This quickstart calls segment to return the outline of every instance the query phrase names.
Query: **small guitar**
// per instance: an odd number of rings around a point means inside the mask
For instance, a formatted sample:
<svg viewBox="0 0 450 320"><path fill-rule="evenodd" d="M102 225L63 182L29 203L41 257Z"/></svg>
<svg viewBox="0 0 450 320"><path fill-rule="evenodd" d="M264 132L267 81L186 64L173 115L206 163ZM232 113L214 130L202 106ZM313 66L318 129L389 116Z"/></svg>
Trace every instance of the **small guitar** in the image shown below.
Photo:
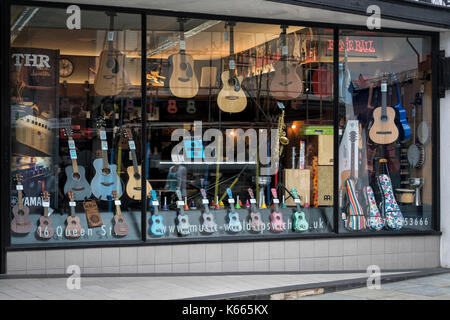
<svg viewBox="0 0 450 320"><path fill-rule="evenodd" d="M11 222L11 228L12 232L19 234L25 234L29 233L32 229L33 225L29 217L29 208L23 205L23 188L22 181L23 177L19 174L16 174L16 180L17 184L16 187L18 194L18 203L13 207L12 211L14 216Z"/></svg>
<svg viewBox="0 0 450 320"><path fill-rule="evenodd" d="M44 191L42 196L43 200L42 204L44 208L44 214L39 219L39 226L36 230L36 234L38 238L43 239L48 239L52 238L54 234L54 230L52 226L51 227L52 221L52 220L48 215L48 211L50 204L49 193L48 191Z"/></svg>
<svg viewBox="0 0 450 320"><path fill-rule="evenodd" d="M298 195L297 190L293 188L291 191L294 197L294 201L296 205L297 209L297 210L293 215L294 226L294 230L299 232L306 231L309 229L309 225L306 219L305 214L302 210L300 204L300 199Z"/></svg>
<svg viewBox="0 0 450 320"><path fill-rule="evenodd" d="M117 236L126 236L129 232L129 227L126 221L125 216L121 213L121 209L120 205L121 205L118 194L116 190L112 190L112 196L115 202L115 208L116 208L114 217L115 223L114 227L114 231Z"/></svg>
<svg viewBox="0 0 450 320"><path fill-rule="evenodd" d="M100 135L101 143L101 151L102 157L94 160L93 165L96 171L95 175L91 182L91 186L92 192L96 198L106 201L108 200L112 193L112 191L116 191L121 198L123 192L122 183L117 173L117 166L112 164L110 165L108 162L107 152L108 150L108 144L106 138L105 124L105 120L101 117L97 119L97 127L99 131Z"/></svg>
<svg viewBox="0 0 450 320"><path fill-rule="evenodd" d="M273 197L273 202L275 206L275 210L270 214L270 222L271 220L270 226L272 231L277 232L281 232L285 230L285 225L283 221L283 216L280 210L279 205L279 201L276 190L275 188L271 188L271 192Z"/></svg>
<svg viewBox="0 0 450 320"><path fill-rule="evenodd" d="M182 192L178 189L177 188L176 193L178 199L178 203L179 213L177 216L177 220L178 224L177 228L180 235L185 236L189 235L191 232L190 233L190 228L189 217L185 214L184 209L184 202L181 193Z"/></svg>
<svg viewBox="0 0 450 320"><path fill-rule="evenodd" d="M250 198L250 208L251 206L250 220L251 230L255 232L261 232L263 229L263 224L260 213L256 211L256 200L254 196L253 192L251 188L249 188L248 191Z"/></svg>
<svg viewBox="0 0 450 320"><path fill-rule="evenodd" d="M401 141L408 140L411 136L411 128L408 122L407 118L407 114L405 109L402 104L402 101L398 83L398 81L397 77L395 73L392 73L392 77L395 84L396 88L398 103L394 107L398 115L400 130L401 128L400 139Z"/></svg>
<svg viewBox="0 0 450 320"><path fill-rule="evenodd" d="M399 132L397 127L395 124L395 112L394 108L387 106L387 84L386 75L383 75L381 86L382 98L382 106L377 108L373 112L373 118L374 122L369 130L369 136L371 140L375 143L384 145L385 144L389 144L395 142L399 136Z"/></svg>
<svg viewBox="0 0 450 320"><path fill-rule="evenodd" d="M68 142L70 157L73 165L65 167L65 173L67 178L66 182L64 186L64 193L67 194L70 190L73 192L75 201L79 201L84 200L90 197L92 193L90 185L85 176L85 168L82 166L78 166L77 161L77 154L76 150L75 143L72 136L72 129L68 128L63 131L68 138Z"/></svg>
<svg viewBox="0 0 450 320"><path fill-rule="evenodd" d="M234 22L227 23L230 30L230 51L229 70L222 73L221 78L223 86L217 97L217 103L220 109L225 112L234 113L240 112L244 110L247 104L247 99L241 85L243 80L243 76L236 76L236 69L234 53L234 35L233 28L235 24Z"/></svg>
<svg viewBox="0 0 450 320"><path fill-rule="evenodd" d="M180 98L192 98L197 94L199 87L198 81L195 74L194 63L192 56L185 54L186 46L184 36L184 26L185 18L178 18L179 25L180 39L180 52L169 57L169 62L171 67L169 87L173 95Z"/></svg>
<svg viewBox="0 0 450 320"><path fill-rule="evenodd" d="M217 231L217 224L215 223L213 214L209 211L209 207L208 205L209 203L205 189L201 189L201 195L202 193L204 212L202 214L203 223L202 226L203 231L207 233L213 233Z"/></svg>
<svg viewBox="0 0 450 320"><path fill-rule="evenodd" d="M228 214L228 230L235 233L242 231L242 226L241 222L239 218L239 214L235 211L233 211L234 207L234 200L231 189L227 187L226 191L228 195L229 199L228 201L230 205L230 211Z"/></svg>
<svg viewBox="0 0 450 320"><path fill-rule="evenodd" d="M275 99L280 100L290 100L295 99L302 93L303 89L303 84L296 71L296 67L288 62L288 48L286 38L286 32L287 26L283 25L281 27L283 31L280 36L281 42L281 50L282 54L281 56L281 60L274 63L275 73L269 85L270 93Z"/></svg>
<svg viewBox="0 0 450 320"><path fill-rule="evenodd" d="M135 142L134 142L131 129L128 128L121 132L127 140L128 138L128 143L131 155L133 165L127 168L128 180L126 187L126 192L129 197L134 200L140 201L142 198L141 194L142 186L141 188L142 183L141 166L137 164L136 149ZM150 184L148 180L146 182L146 190L152 190L152 186Z"/></svg>
<svg viewBox="0 0 450 320"><path fill-rule="evenodd" d="M69 238L75 239L80 237L81 235L81 230L82 228L80 224L80 219L75 213L75 207L76 205L74 196L74 192L70 189L67 193L69 200L69 204L71 212L71 214L67 217L66 222L66 226L65 235Z"/></svg>
<svg viewBox="0 0 450 320"><path fill-rule="evenodd" d="M152 203L154 210L154 212L151 218L152 221L150 229L151 233L156 236L161 236L165 234L165 227L163 223L163 219L162 215L159 214L159 203L156 192L155 190L151 190L151 195Z"/></svg>
<svg viewBox="0 0 450 320"><path fill-rule="evenodd" d="M197 111L195 104L195 100L189 99L187 102L186 112L189 114L195 114Z"/></svg>
<svg viewBox="0 0 450 320"><path fill-rule="evenodd" d="M171 113L169 114L174 114L178 112L178 108L176 104L176 100L172 99L169 99L168 102L167 112Z"/></svg>

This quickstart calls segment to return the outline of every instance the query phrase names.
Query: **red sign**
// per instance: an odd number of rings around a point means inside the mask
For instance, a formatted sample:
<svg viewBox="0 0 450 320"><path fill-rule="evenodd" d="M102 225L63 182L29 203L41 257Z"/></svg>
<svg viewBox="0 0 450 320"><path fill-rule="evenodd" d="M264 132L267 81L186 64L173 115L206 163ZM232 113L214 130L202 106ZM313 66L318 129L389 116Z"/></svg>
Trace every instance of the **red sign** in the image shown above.
<svg viewBox="0 0 450 320"><path fill-rule="evenodd" d="M345 40L339 40L339 51L342 52L346 50L349 56L355 55L362 56L368 55L373 56L374 53L376 53L375 42L374 40L356 39L351 39L348 37L346 37ZM327 40L328 42L327 51L333 51L334 45L334 40Z"/></svg>

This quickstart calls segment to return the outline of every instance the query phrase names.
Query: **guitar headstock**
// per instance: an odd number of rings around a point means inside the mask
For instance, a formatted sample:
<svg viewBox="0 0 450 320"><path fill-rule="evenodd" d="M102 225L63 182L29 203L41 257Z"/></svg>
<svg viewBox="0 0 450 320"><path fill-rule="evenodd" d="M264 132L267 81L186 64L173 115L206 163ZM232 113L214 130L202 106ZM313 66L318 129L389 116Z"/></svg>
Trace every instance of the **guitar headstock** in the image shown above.
<svg viewBox="0 0 450 320"><path fill-rule="evenodd" d="M116 190L113 190L112 192L112 196L114 200L118 200L118 194Z"/></svg>
<svg viewBox="0 0 450 320"><path fill-rule="evenodd" d="M202 188L200 191L202 195L203 199L207 199L207 195L205 189Z"/></svg>
<svg viewBox="0 0 450 320"><path fill-rule="evenodd" d="M157 194L155 190L150 190L151 194L151 197L153 201L157 201L158 200L157 198Z"/></svg>
<svg viewBox="0 0 450 320"><path fill-rule="evenodd" d="M15 178L17 185L21 185L23 180L23 176L19 173L17 173L15 177Z"/></svg>
<svg viewBox="0 0 450 320"><path fill-rule="evenodd" d="M48 191L44 191L42 194L42 197L44 201L49 201L49 199L50 195Z"/></svg>
<svg viewBox="0 0 450 320"><path fill-rule="evenodd" d="M70 201L74 201L74 192L71 190L70 189L67 193L68 197Z"/></svg>
<svg viewBox="0 0 450 320"><path fill-rule="evenodd" d="M273 198L277 199L278 198L276 189L275 188L271 188L271 191Z"/></svg>
<svg viewBox="0 0 450 320"><path fill-rule="evenodd" d="M233 198L232 192L230 188L227 188L226 190L227 194L230 199L234 199Z"/></svg>
<svg viewBox="0 0 450 320"><path fill-rule="evenodd" d="M254 199L254 196L253 191L250 187L248 190L249 195L251 199Z"/></svg>
<svg viewBox="0 0 450 320"><path fill-rule="evenodd" d="M180 189L177 189L176 192L176 196L177 194L178 201L183 201L183 200Z"/></svg>
<svg viewBox="0 0 450 320"><path fill-rule="evenodd" d="M129 140L133 140L132 130L130 128L126 128L124 131L123 129L124 133L124 137L128 139Z"/></svg>

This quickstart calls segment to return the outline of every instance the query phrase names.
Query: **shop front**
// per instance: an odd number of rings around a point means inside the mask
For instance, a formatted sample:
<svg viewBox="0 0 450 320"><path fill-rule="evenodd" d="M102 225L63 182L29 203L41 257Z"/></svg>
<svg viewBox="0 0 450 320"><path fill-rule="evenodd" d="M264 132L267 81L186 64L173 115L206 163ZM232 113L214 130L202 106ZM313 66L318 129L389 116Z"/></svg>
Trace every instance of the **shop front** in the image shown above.
<svg viewBox="0 0 450 320"><path fill-rule="evenodd" d="M385 22L398 27L368 30L367 26L344 24L345 15L329 22L295 19L288 13L275 19L226 14L165 11L156 3L154 8L113 7L93 5L14 1L3 4L2 45L2 221L2 272L8 274L65 273L68 266L78 265L84 273L308 271L365 270L371 264L387 270L436 267L440 266L439 102L439 28L396 21ZM275 4L294 10L295 4Z"/></svg>

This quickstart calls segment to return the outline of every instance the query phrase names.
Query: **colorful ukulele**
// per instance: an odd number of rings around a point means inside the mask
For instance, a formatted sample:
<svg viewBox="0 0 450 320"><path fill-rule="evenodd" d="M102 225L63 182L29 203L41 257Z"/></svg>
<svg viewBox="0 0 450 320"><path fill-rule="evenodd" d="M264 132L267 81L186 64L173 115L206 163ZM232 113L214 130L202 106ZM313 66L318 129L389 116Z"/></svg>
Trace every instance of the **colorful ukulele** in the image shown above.
<svg viewBox="0 0 450 320"><path fill-rule="evenodd" d="M263 223L261 219L261 214L258 212L256 212L256 200L254 196L253 192L251 188L249 188L248 191L250 198L250 202L249 204L251 208L250 220L251 230L255 232L261 232L263 228Z"/></svg>
<svg viewBox="0 0 450 320"><path fill-rule="evenodd" d="M213 233L217 231L217 225L214 220L214 216L213 215L209 210L207 195L205 189L202 188L200 191L201 191L203 202L204 211L202 215L203 222L202 227L203 231L207 233Z"/></svg>
<svg viewBox="0 0 450 320"><path fill-rule="evenodd" d="M152 222L150 230L153 235L157 236L161 236L165 234L165 227L163 223L163 219L162 215L159 214L159 203L156 192L155 190L151 190L151 193L152 205L154 209L154 213L151 217Z"/></svg>
<svg viewBox="0 0 450 320"><path fill-rule="evenodd" d="M44 206L44 211L43 215L39 219L39 226L36 230L36 234L38 238L43 239L48 239L52 238L54 234L54 230L52 226L51 227L52 221L52 220L48 215L48 211L50 204L50 199L49 192L44 190L42 198L43 199L42 204L43 208Z"/></svg>
<svg viewBox="0 0 450 320"><path fill-rule="evenodd" d="M234 210L234 200L231 189L227 187L226 191L229 197L228 201L230 205L230 211L228 214L228 228L230 232L238 232L242 231L242 226L241 222L239 218L239 214L235 211Z"/></svg>
<svg viewBox="0 0 450 320"><path fill-rule="evenodd" d="M178 224L177 228L180 235L185 236L189 235L191 232L190 233L190 228L189 217L185 214L184 210L184 206L185 204L182 197L180 189L176 189L176 196L177 194L178 201L177 205L179 209L179 213L177 216L177 220Z"/></svg>
<svg viewBox="0 0 450 320"><path fill-rule="evenodd" d="M80 219L75 213L75 208L76 204L74 196L74 192L70 189L67 193L69 200L69 204L71 213L70 214L66 219L66 228L65 233L66 237L70 238L75 239L79 238L81 235L81 230Z"/></svg>
<svg viewBox="0 0 450 320"><path fill-rule="evenodd" d="M273 197L273 202L275 206L275 210L270 214L270 222L271 220L270 226L272 231L277 232L281 232L285 230L285 225L283 221L283 216L280 210L279 205L279 201L276 190L275 188L271 188L271 192Z"/></svg>
<svg viewBox="0 0 450 320"><path fill-rule="evenodd" d="M293 226L295 231L300 231L298 232L306 231L309 229L309 225L306 219L305 214L302 210L300 204L300 199L298 195L297 190L293 188L291 191L294 197L294 201L296 205L297 209L297 210L293 215L294 226Z"/></svg>

